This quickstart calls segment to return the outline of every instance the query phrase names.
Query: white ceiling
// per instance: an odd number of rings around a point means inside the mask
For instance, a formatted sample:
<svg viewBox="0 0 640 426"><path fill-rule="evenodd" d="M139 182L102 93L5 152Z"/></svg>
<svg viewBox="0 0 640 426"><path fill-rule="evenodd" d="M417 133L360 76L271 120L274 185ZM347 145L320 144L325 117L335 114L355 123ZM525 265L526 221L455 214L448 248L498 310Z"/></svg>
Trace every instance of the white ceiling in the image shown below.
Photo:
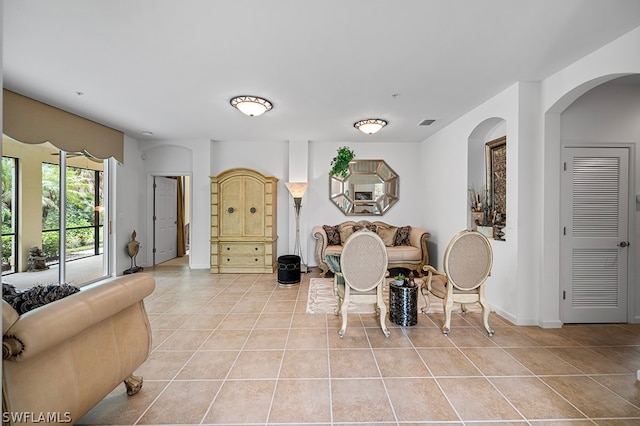
<svg viewBox="0 0 640 426"><path fill-rule="evenodd" d="M199 138L230 141L310 140L315 141L420 141L516 81L539 81L640 25L640 0L325 0L319 1L277 0L3 0L3 51L4 87L121 130L138 139L184 139ZM272 111L260 117L248 118L228 104L234 95L255 95L265 97L275 105ZM353 129L353 122L366 118L384 118L390 124L376 135L366 136ZM417 126L424 119L437 119L432 126ZM154 136L142 136L142 131L152 131Z"/></svg>

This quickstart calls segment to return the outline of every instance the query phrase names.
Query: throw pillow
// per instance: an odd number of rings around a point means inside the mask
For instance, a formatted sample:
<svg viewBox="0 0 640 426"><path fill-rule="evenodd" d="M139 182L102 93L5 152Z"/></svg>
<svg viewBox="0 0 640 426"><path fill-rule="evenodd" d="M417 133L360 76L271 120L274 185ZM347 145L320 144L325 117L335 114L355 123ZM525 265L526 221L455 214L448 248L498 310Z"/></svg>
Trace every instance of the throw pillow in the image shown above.
<svg viewBox="0 0 640 426"><path fill-rule="evenodd" d="M8 283L2 283L2 298L8 303L13 306L14 304L14 300L18 295L19 293L17 289L12 285Z"/></svg>
<svg viewBox="0 0 640 426"><path fill-rule="evenodd" d="M397 230L394 242L395 247L396 246L407 246L411 245L409 236L410 234L411 227L409 226L405 226L403 227L399 227Z"/></svg>
<svg viewBox="0 0 640 426"><path fill-rule="evenodd" d="M353 231L356 232L362 229L368 229L368 230L373 232L377 232L377 226L374 224L369 224L365 226L357 224L358 225L353 225Z"/></svg>
<svg viewBox="0 0 640 426"><path fill-rule="evenodd" d="M378 227L377 232L383 241L385 246L389 247L394 245L396 234L398 228L394 226L387 227Z"/></svg>
<svg viewBox="0 0 640 426"><path fill-rule="evenodd" d="M324 229L327 236L327 245L341 245L340 233L339 226L337 225L335 226L323 225L323 229Z"/></svg>
<svg viewBox="0 0 640 426"><path fill-rule="evenodd" d="M353 234L354 230L353 229L353 225L341 225L340 227L339 225L339 230L341 242L344 245L349 237Z"/></svg>
<svg viewBox="0 0 640 426"><path fill-rule="evenodd" d="M67 284L63 284L59 285L55 284L49 284L51 285L37 286L18 292L17 296L13 299L13 303L11 303L15 310L21 315L34 309L76 293L80 291L80 288Z"/></svg>

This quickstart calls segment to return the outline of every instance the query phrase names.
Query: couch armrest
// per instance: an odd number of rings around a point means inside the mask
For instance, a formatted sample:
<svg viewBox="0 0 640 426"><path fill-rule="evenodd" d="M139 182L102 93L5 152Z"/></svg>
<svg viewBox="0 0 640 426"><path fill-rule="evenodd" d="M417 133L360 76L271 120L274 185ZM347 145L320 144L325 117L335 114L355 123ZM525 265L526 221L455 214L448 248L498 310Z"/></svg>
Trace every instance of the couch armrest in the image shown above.
<svg viewBox="0 0 640 426"><path fill-rule="evenodd" d="M3 336L9 328L19 319L19 315L17 311L8 303L4 300L2 300L2 320Z"/></svg>
<svg viewBox="0 0 640 426"><path fill-rule="evenodd" d="M124 309L139 302L152 293L155 287L155 281L152 275L144 274L133 274L107 280L83 287L80 292L51 303L23 314L3 335L3 359L10 359L14 361L30 358L47 349L63 342L92 326L110 317Z"/></svg>
<svg viewBox="0 0 640 426"><path fill-rule="evenodd" d="M429 264L429 254L427 246L428 239L430 238L430 233L424 229L415 227L411 227L410 236L410 241L411 245L420 249L421 249L422 257L419 265L417 270L418 272L422 271L424 266Z"/></svg>
<svg viewBox="0 0 640 426"><path fill-rule="evenodd" d="M328 240L327 237L326 232L322 226L315 226L312 230L312 234L316 241L315 256L317 265L323 272L319 275L323 278L327 272L328 272L329 268L325 261L325 251L327 247Z"/></svg>

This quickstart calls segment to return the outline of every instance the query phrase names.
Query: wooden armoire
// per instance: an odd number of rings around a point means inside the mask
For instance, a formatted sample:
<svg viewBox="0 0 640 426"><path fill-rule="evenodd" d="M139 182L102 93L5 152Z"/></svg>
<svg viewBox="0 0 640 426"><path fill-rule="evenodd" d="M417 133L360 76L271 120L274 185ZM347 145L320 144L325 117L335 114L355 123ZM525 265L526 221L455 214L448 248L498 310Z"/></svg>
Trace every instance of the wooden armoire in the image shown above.
<svg viewBox="0 0 640 426"><path fill-rule="evenodd" d="M266 176L254 170L243 168L235 168L223 172L216 176L211 177L211 273L273 273L277 267L276 251L277 229L276 204L277 186L278 178Z"/></svg>

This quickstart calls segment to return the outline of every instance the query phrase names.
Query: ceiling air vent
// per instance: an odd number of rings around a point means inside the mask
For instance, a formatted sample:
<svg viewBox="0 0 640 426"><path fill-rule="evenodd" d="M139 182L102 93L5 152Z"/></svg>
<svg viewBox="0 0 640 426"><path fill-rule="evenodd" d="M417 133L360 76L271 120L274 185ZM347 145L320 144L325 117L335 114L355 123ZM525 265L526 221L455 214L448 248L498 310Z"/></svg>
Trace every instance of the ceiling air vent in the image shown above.
<svg viewBox="0 0 640 426"><path fill-rule="evenodd" d="M434 119L425 119L419 123L419 126L428 126L432 124L437 120Z"/></svg>

